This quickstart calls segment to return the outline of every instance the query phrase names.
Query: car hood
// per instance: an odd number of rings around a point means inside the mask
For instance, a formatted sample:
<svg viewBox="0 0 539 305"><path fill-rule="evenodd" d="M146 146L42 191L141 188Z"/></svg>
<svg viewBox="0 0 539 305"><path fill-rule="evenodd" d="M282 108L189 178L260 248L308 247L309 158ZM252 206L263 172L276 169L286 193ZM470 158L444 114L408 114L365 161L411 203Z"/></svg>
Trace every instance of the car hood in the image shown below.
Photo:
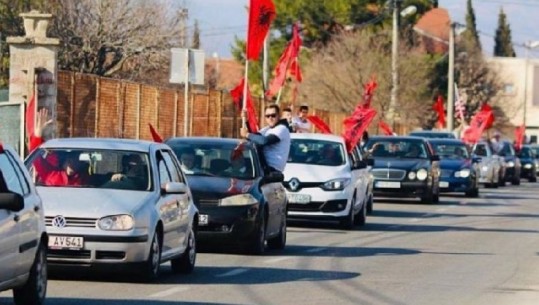
<svg viewBox="0 0 539 305"><path fill-rule="evenodd" d="M385 168L402 169L406 170L408 169L425 168L430 167L430 161L425 159L388 159L382 158L384 159L375 159L373 169L381 168Z"/></svg>
<svg viewBox="0 0 539 305"><path fill-rule="evenodd" d="M440 168L445 169L453 169L455 170L463 168L470 168L472 163L469 159L442 159L440 162Z"/></svg>
<svg viewBox="0 0 539 305"><path fill-rule="evenodd" d="M72 217L98 218L109 215L124 214L132 214L145 202L149 200L153 193L144 191L131 191L107 189L85 188L40 187L38 187L38 192L42 199L44 207L45 215L49 216L62 215Z"/></svg>
<svg viewBox="0 0 539 305"><path fill-rule="evenodd" d="M194 176L187 176L189 187L194 196L199 197L219 199L235 194L248 193L257 182L259 180L244 180L225 177Z"/></svg>
<svg viewBox="0 0 539 305"><path fill-rule="evenodd" d="M284 175L284 180L288 181L293 178L297 178L300 182L323 182L339 178L351 178L350 169L349 165L333 166L324 166L307 164L287 163L287 164L283 173Z"/></svg>

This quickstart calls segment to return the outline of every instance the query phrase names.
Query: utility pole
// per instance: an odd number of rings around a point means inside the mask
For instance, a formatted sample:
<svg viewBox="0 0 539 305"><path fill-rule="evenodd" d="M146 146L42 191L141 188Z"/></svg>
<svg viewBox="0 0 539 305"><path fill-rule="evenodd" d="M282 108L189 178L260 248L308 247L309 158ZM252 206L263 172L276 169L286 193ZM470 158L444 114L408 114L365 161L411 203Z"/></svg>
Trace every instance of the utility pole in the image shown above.
<svg viewBox="0 0 539 305"><path fill-rule="evenodd" d="M268 89L269 83L269 33L264 40L263 51L263 86L264 92ZM263 92L263 98L265 95L265 93L264 94Z"/></svg>
<svg viewBox="0 0 539 305"><path fill-rule="evenodd" d="M456 24L452 22L450 26L449 41L449 53L448 82L448 86L447 109L447 129L452 132L454 128L454 91L455 87L454 83L454 72L455 50L455 30Z"/></svg>
<svg viewBox="0 0 539 305"><path fill-rule="evenodd" d="M186 48L187 46L187 29L188 13L188 9L186 8L181 8L179 14L180 37L180 47L182 48Z"/></svg>
<svg viewBox="0 0 539 305"><path fill-rule="evenodd" d="M397 107L398 99L398 83L399 79L398 70L398 51L399 29L399 22L400 4L402 0L393 0L393 16L392 39L392 64L391 68L392 76L392 83L390 103L389 110L389 118L393 125L394 125L395 113L395 108ZM391 126L394 128L395 126Z"/></svg>

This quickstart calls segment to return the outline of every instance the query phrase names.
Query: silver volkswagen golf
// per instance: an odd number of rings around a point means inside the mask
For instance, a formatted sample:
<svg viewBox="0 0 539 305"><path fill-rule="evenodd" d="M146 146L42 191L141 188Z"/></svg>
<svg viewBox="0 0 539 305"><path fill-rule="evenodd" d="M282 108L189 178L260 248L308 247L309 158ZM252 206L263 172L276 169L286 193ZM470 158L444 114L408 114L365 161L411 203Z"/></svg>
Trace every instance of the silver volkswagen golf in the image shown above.
<svg viewBox="0 0 539 305"><path fill-rule="evenodd" d="M196 254L196 232L199 212L193 203L191 193L178 161L168 145L145 141L121 139L67 138L49 140L30 155L25 162L34 179L45 208L46 229L49 235L48 250L48 261L51 266L66 265L104 267L108 270L114 267L125 267L140 274L144 280L152 280L158 276L161 262L170 261L173 272L188 273L194 269Z"/></svg>

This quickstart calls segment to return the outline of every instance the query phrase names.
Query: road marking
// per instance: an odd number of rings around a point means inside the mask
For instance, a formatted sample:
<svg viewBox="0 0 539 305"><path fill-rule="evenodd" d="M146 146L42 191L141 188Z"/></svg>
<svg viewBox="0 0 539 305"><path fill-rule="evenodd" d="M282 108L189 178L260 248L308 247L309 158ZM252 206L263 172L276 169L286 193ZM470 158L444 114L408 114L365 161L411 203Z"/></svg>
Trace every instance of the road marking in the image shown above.
<svg viewBox="0 0 539 305"><path fill-rule="evenodd" d="M216 277L225 277L232 276L244 273L248 271L250 269L242 268L238 268L221 274L216 275Z"/></svg>
<svg viewBox="0 0 539 305"><path fill-rule="evenodd" d="M311 253L316 253L321 252L326 250L328 248L322 247L318 247L320 248L313 248L306 250L306 252Z"/></svg>
<svg viewBox="0 0 539 305"><path fill-rule="evenodd" d="M443 212L447 210L446 208L440 208L435 211L439 212Z"/></svg>
<svg viewBox="0 0 539 305"><path fill-rule="evenodd" d="M269 264L277 263L283 261L290 259L292 257L286 256L282 256L284 257L278 257L266 260L265 262L264 260L264 263Z"/></svg>
<svg viewBox="0 0 539 305"><path fill-rule="evenodd" d="M421 220L418 218L413 218L408 221L410 222L418 222Z"/></svg>
<svg viewBox="0 0 539 305"><path fill-rule="evenodd" d="M163 298L174 294L180 292L186 291L190 289L189 287L172 287L174 288L167 289L150 295L149 297L152 298Z"/></svg>

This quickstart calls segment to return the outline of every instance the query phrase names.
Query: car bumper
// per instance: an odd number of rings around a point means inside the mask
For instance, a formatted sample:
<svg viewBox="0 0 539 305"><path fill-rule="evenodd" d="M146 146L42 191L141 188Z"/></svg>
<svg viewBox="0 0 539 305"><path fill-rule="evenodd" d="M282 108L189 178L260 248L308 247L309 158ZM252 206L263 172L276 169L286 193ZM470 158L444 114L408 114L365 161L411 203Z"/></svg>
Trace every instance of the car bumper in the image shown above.
<svg viewBox="0 0 539 305"><path fill-rule="evenodd" d="M440 192L444 193L455 192L465 192L469 191L475 187L471 178L441 178L440 183Z"/></svg>
<svg viewBox="0 0 539 305"><path fill-rule="evenodd" d="M197 237L199 243L210 242L229 243L242 242L254 235L257 231L258 217L260 206L258 203L253 205L243 206L217 207L199 207L199 214L207 216L207 224L199 222Z"/></svg>
<svg viewBox="0 0 539 305"><path fill-rule="evenodd" d="M380 187L380 182L388 182L384 181L375 180L374 185L373 192L375 197L406 197L411 198L424 196L430 192L432 188L432 184L427 181L390 181L393 182L400 182L399 187Z"/></svg>
<svg viewBox="0 0 539 305"><path fill-rule="evenodd" d="M528 178L533 177L537 175L537 171L534 167L528 168L527 169L524 165L521 169L521 172L520 177L524 178Z"/></svg>
<svg viewBox="0 0 539 305"><path fill-rule="evenodd" d="M303 189L298 192L291 192L287 191L287 195L289 200L288 205L288 218L324 220L331 220L346 216L349 212L349 208L352 196L353 188L350 186L345 189L338 191L326 191L320 188L311 188ZM311 200L304 203L299 203L291 201L291 196L295 196L298 195L309 195Z"/></svg>
<svg viewBox="0 0 539 305"><path fill-rule="evenodd" d="M514 167L507 167L505 172L504 179L506 181L510 181L514 179L516 177L520 178L520 171L518 168Z"/></svg>

